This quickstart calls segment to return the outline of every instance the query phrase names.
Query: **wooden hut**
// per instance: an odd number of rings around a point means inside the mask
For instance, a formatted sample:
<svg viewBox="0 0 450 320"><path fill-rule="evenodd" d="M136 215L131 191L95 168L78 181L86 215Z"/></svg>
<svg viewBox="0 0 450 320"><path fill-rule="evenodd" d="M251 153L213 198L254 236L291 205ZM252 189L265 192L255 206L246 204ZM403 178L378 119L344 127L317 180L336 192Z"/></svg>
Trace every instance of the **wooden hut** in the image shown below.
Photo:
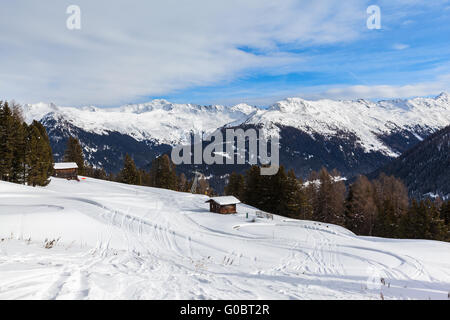
<svg viewBox="0 0 450 320"><path fill-rule="evenodd" d="M236 204L240 203L240 202L236 197L232 196L224 196L220 197L214 197L205 202L210 203L210 212L218 213L223 214L232 214L237 212L236 209Z"/></svg>
<svg viewBox="0 0 450 320"><path fill-rule="evenodd" d="M65 162L63 163L55 163L53 167L54 169L54 176L60 178L64 178L70 180L78 180L78 176L77 174L78 170L78 166L76 163L72 162Z"/></svg>

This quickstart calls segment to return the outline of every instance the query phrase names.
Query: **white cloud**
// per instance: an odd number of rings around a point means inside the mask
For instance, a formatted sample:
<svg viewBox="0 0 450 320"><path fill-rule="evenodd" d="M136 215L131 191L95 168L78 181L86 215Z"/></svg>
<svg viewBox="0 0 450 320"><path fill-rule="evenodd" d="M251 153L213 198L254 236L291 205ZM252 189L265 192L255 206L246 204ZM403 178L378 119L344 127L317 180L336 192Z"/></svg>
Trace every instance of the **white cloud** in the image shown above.
<svg viewBox="0 0 450 320"><path fill-rule="evenodd" d="M394 44L393 47L395 50L403 50L409 48L410 46L406 44L398 43L396 44Z"/></svg>
<svg viewBox="0 0 450 320"><path fill-rule="evenodd" d="M82 30L69 31L66 27L66 9L70 1L53 0L45 1L24 0L2 2L0 12L0 83L2 98L13 99L23 102L52 101L59 104L74 105L90 104L115 105L142 99L150 95L161 95L193 86L214 84L232 79L248 69L281 68L297 63L303 58L297 55L277 52L277 43L294 43L299 47L312 45L351 41L357 38L359 27L364 19L365 3L355 0L342 2L337 0L315 1L230 0L226 1L196 0L186 1L99 1L78 0L77 5L81 7ZM263 51L265 55L257 55L239 50L238 47L250 47Z"/></svg>
<svg viewBox="0 0 450 320"><path fill-rule="evenodd" d="M219 100L214 102L228 105L244 102L253 105L268 106L287 97L300 97L306 99L315 100L327 98L332 99L351 100L359 98L370 99L382 99L405 98L424 96L437 95L442 92L450 92L450 74L445 74L432 81L426 82L415 83L407 85L338 85L316 86L304 87L297 90L293 89L287 90L275 90L255 88L254 91L246 92L233 98Z"/></svg>

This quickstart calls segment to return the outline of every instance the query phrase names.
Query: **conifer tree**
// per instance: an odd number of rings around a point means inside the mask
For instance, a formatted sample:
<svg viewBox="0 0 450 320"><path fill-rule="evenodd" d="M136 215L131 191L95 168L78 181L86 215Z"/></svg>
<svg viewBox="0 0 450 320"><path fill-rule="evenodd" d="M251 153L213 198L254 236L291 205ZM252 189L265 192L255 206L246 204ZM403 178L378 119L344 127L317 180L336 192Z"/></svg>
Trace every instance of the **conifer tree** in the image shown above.
<svg viewBox="0 0 450 320"><path fill-rule="evenodd" d="M168 156L169 155L165 154L153 160L150 172L151 185L154 187L175 190L177 190L177 182L176 167Z"/></svg>
<svg viewBox="0 0 450 320"><path fill-rule="evenodd" d="M183 174L182 172L178 178L178 189L176 190L183 192L187 192L188 190L188 181L184 173Z"/></svg>
<svg viewBox="0 0 450 320"><path fill-rule="evenodd" d="M314 213L314 201L316 197L316 189L314 183L303 183L302 180L299 180L300 187L299 194L299 210L298 219L309 220L313 219Z"/></svg>
<svg viewBox="0 0 450 320"><path fill-rule="evenodd" d="M45 130L39 122L33 120L33 123L28 127L25 158L28 169L27 176L27 184L33 186L44 186L49 183L49 179L52 169L52 155L51 150L46 133L42 135Z"/></svg>
<svg viewBox="0 0 450 320"><path fill-rule="evenodd" d="M374 235L384 237L398 237L400 234L399 225L401 217L408 211L408 196L406 186L399 180L392 176L386 176L385 174L381 174L379 178L374 181L375 201L377 208L377 218L374 227Z"/></svg>
<svg viewBox="0 0 450 320"><path fill-rule="evenodd" d="M450 227L449 225L450 217L450 200L447 200L441 204L440 211L440 217L443 221L444 219L445 224Z"/></svg>
<svg viewBox="0 0 450 320"><path fill-rule="evenodd" d="M246 172L245 177L244 201L247 204L257 207L260 205L260 195L261 197L260 190L260 169L258 166L254 165Z"/></svg>
<svg viewBox="0 0 450 320"><path fill-rule="evenodd" d="M280 201L280 205L279 214L290 217L294 217L298 216L300 212L301 190L299 182L297 178L293 169L290 169L287 175L282 183L283 183L282 192Z"/></svg>
<svg viewBox="0 0 450 320"><path fill-rule="evenodd" d="M81 145L78 139L74 137L69 137L67 143L66 149L64 155L64 161L67 162L74 162L77 164L78 168L78 173L79 175L83 175L85 174L84 169L85 164L84 163L84 156Z"/></svg>
<svg viewBox="0 0 450 320"><path fill-rule="evenodd" d="M120 181L127 184L137 185L141 185L140 176L133 159L127 154L126 155L124 161L124 166L121 172L120 173Z"/></svg>
<svg viewBox="0 0 450 320"><path fill-rule="evenodd" d="M3 102L5 103L0 104L0 180L11 181L13 174L14 146L14 122L11 108L9 106L8 102Z"/></svg>
<svg viewBox="0 0 450 320"><path fill-rule="evenodd" d="M354 232L361 235L372 235L376 217L377 209L374 198L374 188L371 182L366 177L361 175L357 179L350 187L346 202L346 217L345 226Z"/></svg>
<svg viewBox="0 0 450 320"><path fill-rule="evenodd" d="M426 200L418 201L414 199L407 213L401 217L400 226L400 236L406 238L424 239L447 240L447 228L443 219L440 218L439 213L439 209L435 203L428 199Z"/></svg>
<svg viewBox="0 0 450 320"><path fill-rule="evenodd" d="M225 194L228 195L232 195L238 198L239 199L243 199L244 196L245 182L244 176L235 172L232 172L229 177L229 181L226 187L225 188Z"/></svg>
<svg viewBox="0 0 450 320"><path fill-rule="evenodd" d="M345 212L344 207L345 191L345 184L341 181L335 181L335 177L330 175L326 168L322 168L319 174L319 184L317 194L317 200L315 214L315 218L320 221L334 224L343 225L345 218L344 219Z"/></svg>

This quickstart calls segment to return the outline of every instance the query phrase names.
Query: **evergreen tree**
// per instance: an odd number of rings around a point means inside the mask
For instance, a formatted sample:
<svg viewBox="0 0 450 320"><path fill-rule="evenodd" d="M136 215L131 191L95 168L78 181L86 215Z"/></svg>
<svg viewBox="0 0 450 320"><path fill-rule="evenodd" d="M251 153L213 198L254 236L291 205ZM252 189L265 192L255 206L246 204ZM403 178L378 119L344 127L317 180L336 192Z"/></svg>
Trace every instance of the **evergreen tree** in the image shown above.
<svg viewBox="0 0 450 320"><path fill-rule="evenodd" d="M8 102L0 103L0 180L11 181L13 174L14 146L14 122L11 108L9 106Z"/></svg>
<svg viewBox="0 0 450 320"><path fill-rule="evenodd" d="M439 213L439 209L435 203L428 199L419 202L414 199L407 213L401 217L400 228L400 235L405 238L428 239L443 240L447 240L447 228L443 219L440 218Z"/></svg>
<svg viewBox="0 0 450 320"><path fill-rule="evenodd" d="M136 185L140 185L141 184L139 172L137 169L133 159L127 154L126 155L124 161L124 166L120 173L120 182L128 184Z"/></svg>
<svg viewBox="0 0 450 320"><path fill-rule="evenodd" d="M50 180L48 179L52 171L52 154L47 135L45 130L39 122L33 120L33 123L28 127L25 158L27 169L27 184L33 186L44 186L48 184Z"/></svg>
<svg viewBox="0 0 450 320"><path fill-rule="evenodd" d="M84 157L81 145L78 139L70 136L67 142L67 145L64 156L64 161L67 162L74 162L77 164L78 168L78 173L79 175L83 175L85 174L84 169L85 166L84 161Z"/></svg>
<svg viewBox="0 0 450 320"><path fill-rule="evenodd" d="M385 174L381 174L379 178L373 182L374 184L374 189L375 201L377 208L377 218L374 227L374 235L384 237L398 237L400 234L399 225L401 217L408 211L408 196L406 186L399 180L392 176L386 176Z"/></svg>
<svg viewBox="0 0 450 320"><path fill-rule="evenodd" d="M168 156L169 155L165 154L153 160L150 172L151 185L154 187L175 190L177 190L177 182L176 167Z"/></svg>
<svg viewBox="0 0 450 320"><path fill-rule="evenodd" d="M281 195L280 204L280 211L279 209L280 214L290 217L296 217L300 214L301 196L301 187L298 179L297 178L293 169L290 169L283 183L283 188L282 186L283 191Z"/></svg>
<svg viewBox="0 0 450 320"><path fill-rule="evenodd" d="M107 180L107 175L104 169L102 168L94 168L93 166L89 165L88 165L84 167L84 175L88 177L94 178L96 179Z"/></svg>
<svg viewBox="0 0 450 320"><path fill-rule="evenodd" d="M244 195L245 183L245 179L243 175L241 174L237 174L236 172L232 172L230 175L228 184L225 188L225 194L228 195L232 195L238 198L239 199L243 199Z"/></svg>
<svg viewBox="0 0 450 320"><path fill-rule="evenodd" d="M450 216L450 200L447 200L441 204L440 211L440 218L444 221L447 226L449 226Z"/></svg>
<svg viewBox="0 0 450 320"><path fill-rule="evenodd" d="M12 129L13 151L13 155L11 171L11 175L10 182L26 184L26 169L25 164L26 148L26 144L27 126L23 120L22 112L19 105L13 103L12 114Z"/></svg>
<svg viewBox="0 0 450 320"><path fill-rule="evenodd" d="M245 177L244 201L247 204L257 207L259 206L260 190L260 169L258 166L254 165L246 172Z"/></svg>

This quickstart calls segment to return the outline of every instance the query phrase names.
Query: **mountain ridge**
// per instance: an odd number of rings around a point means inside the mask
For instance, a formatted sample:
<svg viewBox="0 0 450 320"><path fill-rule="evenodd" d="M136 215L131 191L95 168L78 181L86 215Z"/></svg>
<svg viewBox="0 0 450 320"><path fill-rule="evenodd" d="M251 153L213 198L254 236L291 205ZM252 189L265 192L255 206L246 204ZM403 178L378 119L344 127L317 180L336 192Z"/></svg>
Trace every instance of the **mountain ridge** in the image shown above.
<svg viewBox="0 0 450 320"><path fill-rule="evenodd" d="M207 134L228 128L249 129L262 129L264 135L278 135L280 139L280 163L295 170L297 175L306 178L312 170L318 170L323 166L331 170L335 168L347 177L369 173L384 165L438 130L450 124L450 99L446 92L432 98L382 100L375 102L364 100L334 100L326 99L311 101L300 98L289 98L280 101L265 109L243 104L232 106L184 104L171 103L162 99L140 104L127 105L116 108L103 109L92 106L78 108L68 107L59 107L54 104L24 104L24 117L27 122L34 120L41 121L47 129L56 160L61 161L68 136L74 136L80 139L87 162L95 167L103 167L109 172L117 173L122 167L125 153L130 154L135 160L138 167L148 169L154 157L169 152L175 145L189 142L192 134ZM200 168L185 165L179 168L188 175L198 169L208 176L226 177L232 171L244 172L249 166L204 166ZM223 181L216 185L218 192L223 188Z"/></svg>

